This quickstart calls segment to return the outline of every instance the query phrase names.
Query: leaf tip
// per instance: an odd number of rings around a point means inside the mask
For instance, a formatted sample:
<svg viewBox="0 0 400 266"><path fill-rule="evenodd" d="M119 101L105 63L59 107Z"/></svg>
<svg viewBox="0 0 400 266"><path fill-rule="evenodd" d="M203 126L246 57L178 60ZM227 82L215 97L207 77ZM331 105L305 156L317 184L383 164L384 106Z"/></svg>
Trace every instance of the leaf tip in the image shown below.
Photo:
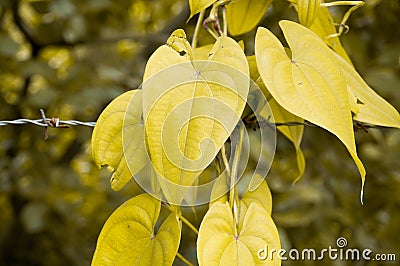
<svg viewBox="0 0 400 266"><path fill-rule="evenodd" d="M119 183L118 178L115 177L116 174L115 173L111 176L110 180L110 184L113 191L118 191L123 187L119 186L120 181Z"/></svg>
<svg viewBox="0 0 400 266"><path fill-rule="evenodd" d="M364 204L364 188L365 182L365 178L366 177L362 178L362 181L360 195L360 201L363 206Z"/></svg>
<svg viewBox="0 0 400 266"><path fill-rule="evenodd" d="M111 173L115 171L115 168L110 165L107 166L107 171Z"/></svg>
<svg viewBox="0 0 400 266"><path fill-rule="evenodd" d="M267 29L263 27L261 27L261 26L257 28L256 33L256 37L259 33L260 34L263 32L267 31Z"/></svg>

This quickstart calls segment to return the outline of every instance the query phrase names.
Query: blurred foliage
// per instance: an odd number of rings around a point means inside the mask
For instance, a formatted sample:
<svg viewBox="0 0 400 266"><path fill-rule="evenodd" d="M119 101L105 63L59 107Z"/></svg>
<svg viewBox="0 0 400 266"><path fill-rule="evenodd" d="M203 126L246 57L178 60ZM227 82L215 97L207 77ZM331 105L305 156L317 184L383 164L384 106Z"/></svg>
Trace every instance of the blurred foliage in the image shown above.
<svg viewBox="0 0 400 266"><path fill-rule="evenodd" d="M195 20L185 24L190 12L186 1L104 0L0 0L0 119L40 118L39 108L43 108L48 116L94 122L102 110L112 99L125 91L139 86L147 58L159 45L163 44L174 28L184 27L190 37L193 31ZM110 173L97 170L90 157L90 140L92 129L81 127L65 129L49 129L50 137L45 142L43 128L26 125L0 127L0 265L88 265L93 254L97 237L106 219L117 206L140 190L132 183L120 192L112 192L109 183ZM400 207L400 131L392 129L369 129L367 134L360 129L356 136L360 156L367 169L364 206L359 201L360 181L356 167L345 149L335 137L317 127L307 127L302 145L307 162L306 175L293 187L292 182L297 175L295 150L283 136L278 135L278 148L272 169L267 179L273 195L273 217L279 228L283 248L320 248L335 247L337 237L346 237L351 248L369 248L376 252L399 254ZM400 30L400 2L396 0L367 0L366 5L351 15L349 22L350 32L341 38L345 47L358 70L372 87L399 110L400 106ZM287 1L274 1L261 24L278 33L278 20L285 18L296 19L296 14ZM195 235L184 226L180 253L195 262ZM282 265L355 265L356 262L323 262L287 261ZM206 209L204 205L195 216L189 209L183 214L197 226ZM335 20L339 21L346 9L332 8ZM203 30L200 36L200 44L210 43L211 37ZM236 38L250 40L255 37L252 32ZM252 55L254 48L249 42L245 52ZM360 262L356 265L383 265L376 262ZM176 265L182 264L177 258Z"/></svg>

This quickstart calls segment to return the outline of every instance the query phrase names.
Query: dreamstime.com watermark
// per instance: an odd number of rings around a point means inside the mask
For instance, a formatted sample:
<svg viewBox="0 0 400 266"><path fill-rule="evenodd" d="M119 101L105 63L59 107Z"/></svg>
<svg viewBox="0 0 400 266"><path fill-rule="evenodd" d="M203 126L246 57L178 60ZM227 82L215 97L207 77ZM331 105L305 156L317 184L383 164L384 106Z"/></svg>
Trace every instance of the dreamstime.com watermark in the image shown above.
<svg viewBox="0 0 400 266"><path fill-rule="evenodd" d="M370 249L366 249L346 248L347 244L348 244L347 239L343 237L339 237L336 242L336 247L330 246L319 251L312 248L302 249L303 250L293 249L288 250L282 249L272 249L268 247L268 245L258 250L257 255L259 259L263 261L267 260L271 260L278 258L283 261L290 260L296 261L300 260L305 261L318 261L327 259L333 261L337 260L346 261L385 261L387 262L392 261L392 262L396 261L396 254L392 253L375 253Z"/></svg>

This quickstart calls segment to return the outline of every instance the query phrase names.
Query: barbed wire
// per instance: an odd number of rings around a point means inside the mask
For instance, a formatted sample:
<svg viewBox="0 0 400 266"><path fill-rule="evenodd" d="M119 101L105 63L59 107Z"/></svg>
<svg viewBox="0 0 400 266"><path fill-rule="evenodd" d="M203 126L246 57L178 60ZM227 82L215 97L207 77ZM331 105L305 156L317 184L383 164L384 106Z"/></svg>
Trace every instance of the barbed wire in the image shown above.
<svg viewBox="0 0 400 266"><path fill-rule="evenodd" d="M81 126L94 127L96 124L96 122L86 122L75 120L61 120L58 118L46 118L45 123L43 119L34 119L36 120L28 119L3 120L0 120L0 126L15 125L33 124L39 126L46 127L50 126L56 128L65 128L68 126ZM269 121L262 121L258 123L263 125L268 124L269 126L273 126L277 127L282 126L297 126L301 125L314 126L313 124L306 122L295 122L277 123L273 123Z"/></svg>
<svg viewBox="0 0 400 266"><path fill-rule="evenodd" d="M43 119L38 119L34 120L28 119L3 120L0 120L0 126L15 125L33 124L39 126L45 127L50 126L56 128L65 128L65 126L83 126L94 127L96 124L96 122L86 122L74 120L60 120L57 118L46 118L46 123L43 122ZM294 122L278 123L274 123L267 121L262 121L261 123L262 125L267 124L278 127L281 126L297 126L301 125L314 126L313 124L306 122Z"/></svg>
<svg viewBox="0 0 400 266"><path fill-rule="evenodd" d="M23 118L12 120L0 120L0 126L32 124L38 126L45 127L45 139L49 138L47 129L48 127L57 128L68 128L71 126L80 126L95 127L96 122L86 122L75 120L61 120L58 118L46 118L45 114L43 109L39 109L42 117L41 119L27 119ZM254 129L261 126L267 126L273 128L284 126L309 126L314 127L315 125L307 121L299 122L296 121L292 122L286 122L282 123L276 122L275 123L270 121L270 117L268 117L267 120L259 121L250 121L245 118L243 119L246 125L246 127ZM366 132L368 128L373 128L379 126L364 124L353 120L355 132L356 130L361 129Z"/></svg>
<svg viewBox="0 0 400 266"><path fill-rule="evenodd" d="M0 126L14 125L18 125L31 124L43 127L63 128L67 128L70 126L80 126L95 127L96 122L86 122L75 120L61 120L58 118L46 118L43 109L40 109L41 114L43 119L34 119L36 120L22 118L13 120L0 120ZM306 121L302 122L295 122L275 123L271 122L268 117L268 120L258 121L258 126L260 125L264 126L267 124L274 127L285 126L297 126L301 125L314 126L314 125ZM246 121L249 124L253 124Z"/></svg>
<svg viewBox="0 0 400 266"><path fill-rule="evenodd" d="M18 125L31 124L38 126L45 127L45 139L48 139L48 127L59 128L68 128L71 126L81 126L94 127L96 124L96 122L85 122L74 120L61 120L58 118L46 118L45 113L43 109L40 109L40 114L41 112L42 119L34 119L36 120L28 119L24 119L24 118L12 120L0 120L0 126L14 125Z"/></svg>
<svg viewBox="0 0 400 266"><path fill-rule="evenodd" d="M74 120L59 120L57 117L58 125L59 126L53 125L54 118L46 118L46 123L43 122L43 119L38 119L34 120L28 119L5 120L0 120L0 126L15 125L33 124L39 126L45 127L49 126L57 128L59 128L67 126L83 126L94 127L96 124L96 122L85 122Z"/></svg>

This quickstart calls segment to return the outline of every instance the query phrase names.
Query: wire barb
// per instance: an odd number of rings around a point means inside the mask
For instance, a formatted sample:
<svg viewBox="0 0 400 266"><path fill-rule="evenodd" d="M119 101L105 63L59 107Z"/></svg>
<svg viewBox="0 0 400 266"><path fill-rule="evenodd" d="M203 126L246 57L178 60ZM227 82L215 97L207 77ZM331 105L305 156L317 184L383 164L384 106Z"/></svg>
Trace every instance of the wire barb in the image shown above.
<svg viewBox="0 0 400 266"><path fill-rule="evenodd" d="M40 112L44 123L46 124L45 129L45 134L44 139L47 140L48 138L48 130L46 118L45 114L43 109L40 109Z"/></svg>

